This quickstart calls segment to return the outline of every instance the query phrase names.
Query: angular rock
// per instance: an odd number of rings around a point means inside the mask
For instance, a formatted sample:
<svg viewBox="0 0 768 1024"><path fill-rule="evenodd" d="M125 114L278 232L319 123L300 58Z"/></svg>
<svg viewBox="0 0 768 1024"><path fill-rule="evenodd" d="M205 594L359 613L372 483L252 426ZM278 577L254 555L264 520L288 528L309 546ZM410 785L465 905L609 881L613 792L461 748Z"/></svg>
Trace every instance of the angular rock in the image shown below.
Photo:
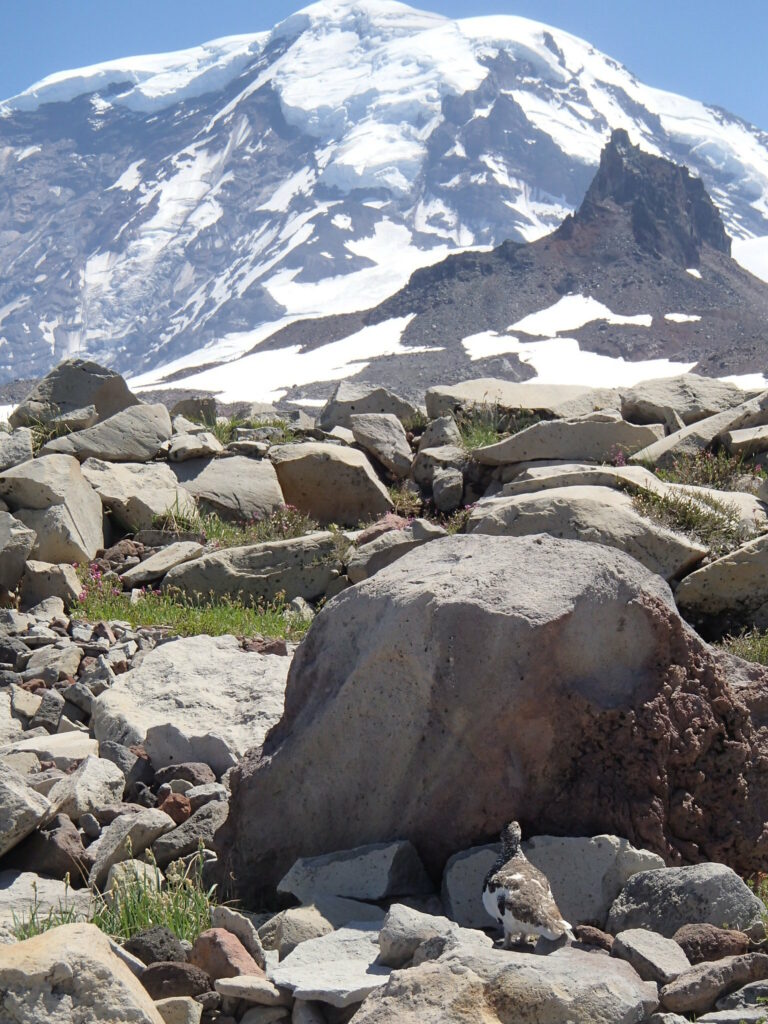
<svg viewBox="0 0 768 1024"><path fill-rule="evenodd" d="M643 980L656 982L662 986L671 982L691 966L684 952L676 942L646 929L628 929L617 934L613 943L611 955L626 961L631 964Z"/></svg>
<svg viewBox="0 0 768 1024"><path fill-rule="evenodd" d="M715 961L728 956L740 955L749 951L750 939L746 933L728 928L721 928L705 923L685 924L675 932L673 939L682 948L690 963L694 965L706 961Z"/></svg>
<svg viewBox="0 0 768 1024"><path fill-rule="evenodd" d="M298 859L278 884L278 892L290 893L305 903L310 903L319 895L342 896L371 901L396 896L414 896L428 894L433 891L433 886L416 851L409 841L369 845L315 857Z"/></svg>
<svg viewBox="0 0 768 1024"><path fill-rule="evenodd" d="M329 431L337 426L351 428L351 419L353 415L370 414L388 414L396 416L401 422L411 420L418 416L419 410L409 402L383 387L373 387L368 385L342 381L319 414L318 425L323 431Z"/></svg>
<svg viewBox="0 0 768 1024"><path fill-rule="evenodd" d="M288 602L298 596L310 601L319 599L341 571L335 535L329 532L316 532L302 537L230 548L209 553L170 571L165 579L165 586L176 588L190 596L214 594L218 597L229 597L249 603L272 602L282 593Z"/></svg>
<svg viewBox="0 0 768 1024"><path fill-rule="evenodd" d="M177 825L180 825L190 818L192 812L190 802L184 794L180 793L172 793L158 803L158 809L169 815Z"/></svg>
<svg viewBox="0 0 768 1024"><path fill-rule="evenodd" d="M300 444L290 444L273 447L269 454L286 502L314 518L323 525L330 523L351 526L391 510L393 505L386 489L376 476L366 456L360 451L328 443L311 442Z"/></svg>
<svg viewBox="0 0 768 1024"><path fill-rule="evenodd" d="M268 977L276 986L290 989L296 999L315 1000L338 1007L345 1007L361 1001L387 980L391 970L376 962L379 950L377 940L379 926L360 923L354 927L346 928L301 943L275 968L268 972Z"/></svg>
<svg viewBox="0 0 768 1024"><path fill-rule="evenodd" d="M6 511L0 511L0 590L11 591L15 589L25 569L25 564L37 541L37 536L34 530L27 527L22 522Z"/></svg>
<svg viewBox="0 0 768 1024"><path fill-rule="evenodd" d="M695 456L705 451L720 438L735 430L768 424L768 390L755 398L749 399L730 409L705 418L681 429L637 452L632 457L632 461L644 465L667 469L672 468L677 459Z"/></svg>
<svg viewBox="0 0 768 1024"><path fill-rule="evenodd" d="M757 454L768 450L768 426L764 426L730 431L723 435L723 442L730 453L734 455L747 456Z"/></svg>
<svg viewBox="0 0 768 1024"><path fill-rule="evenodd" d="M125 786L125 777L119 767L107 759L90 755L81 764L74 773L61 780L49 792L48 797L54 812L68 815L74 822L84 815L112 803L118 802L122 799Z"/></svg>
<svg viewBox="0 0 768 1024"><path fill-rule="evenodd" d="M212 908L211 923L213 928L223 928L235 935L260 968L264 969L266 965L264 950L256 928L252 920L245 914L223 904L218 904Z"/></svg>
<svg viewBox="0 0 768 1024"><path fill-rule="evenodd" d="M660 990L659 996L663 1007L677 1013L698 1014L712 1008L719 998L749 983L768 978L768 954L752 953L740 956L728 957L715 962L706 962L690 968Z"/></svg>
<svg viewBox="0 0 768 1024"><path fill-rule="evenodd" d="M492 378L482 378L463 382L452 386L436 386L427 390L425 398L428 416L432 419L475 407L493 407L506 412L526 410L550 417L573 417L587 414L596 409L616 409L619 405L619 393L610 389L597 389L576 385L543 385L535 383L518 383Z"/></svg>
<svg viewBox="0 0 768 1024"><path fill-rule="evenodd" d="M165 1024L200 1024L203 1011L202 1004L187 996L180 996L163 999L155 1001L155 1008L161 1016Z"/></svg>
<svg viewBox="0 0 768 1024"><path fill-rule="evenodd" d="M57 768L66 770L89 755L98 753L98 742L87 735L75 731L53 735L42 734L31 736L15 741L4 748L0 748L0 753L33 753L42 761L52 761Z"/></svg>
<svg viewBox="0 0 768 1024"><path fill-rule="evenodd" d="M270 462L238 456L224 459L202 460L195 459L173 464L172 470L180 484L207 510L212 510L225 517L243 520L258 519L269 515L285 503L275 470Z"/></svg>
<svg viewBox="0 0 768 1024"><path fill-rule="evenodd" d="M117 464L90 457L82 463L83 475L97 493L104 507L109 510L117 523L126 530L134 532L152 527L156 518L171 512L180 517L192 517L196 511L196 504L190 492L179 484L173 471L164 463L139 463L129 462Z"/></svg>
<svg viewBox="0 0 768 1024"><path fill-rule="evenodd" d="M45 919L49 913L73 913L79 918L90 917L93 901L91 892L87 889L75 890L62 880L47 878L31 871L1 870L0 875L0 928L14 927L14 918L18 921L29 921L35 908L39 918Z"/></svg>
<svg viewBox="0 0 768 1024"><path fill-rule="evenodd" d="M257 975L261 970L236 936L225 929L213 927L200 933L189 955L189 962L201 968L214 981L239 975Z"/></svg>
<svg viewBox="0 0 768 1024"><path fill-rule="evenodd" d="M170 962L156 962L146 968L141 977L141 983L153 1000L158 1000L185 996L193 998L211 990L211 983L207 974L192 963Z"/></svg>
<svg viewBox="0 0 768 1024"><path fill-rule="evenodd" d="M77 461L68 455L49 455L19 465L0 473L0 497L4 498L16 517L37 533L37 542L32 551L32 556L38 560L54 563L87 561L94 557L98 549L103 547L102 510L98 496L83 475Z"/></svg>
<svg viewBox="0 0 768 1024"><path fill-rule="evenodd" d="M751 1006L738 1009L715 1010L696 1018L697 1022L703 1022L703 1024L765 1024L766 1018L764 1006ZM677 1016L675 1021L685 1021L688 1019Z"/></svg>
<svg viewBox="0 0 768 1024"><path fill-rule="evenodd" d="M469 456L464 448L452 445L448 445L438 448L420 448L413 462L412 471L413 480L421 487L428 489L432 487L435 474L442 470L457 470L463 473L469 462Z"/></svg>
<svg viewBox="0 0 768 1024"><path fill-rule="evenodd" d="M288 909L277 915L274 936L274 947L277 951L281 961L286 958L300 943L334 932L333 926L315 906L302 906Z"/></svg>
<svg viewBox="0 0 768 1024"><path fill-rule="evenodd" d="M121 861L113 865L109 870L106 883L104 887L105 900L109 903L110 894L119 889L131 888L138 883L143 887L156 891L160 890L165 883L165 876L156 865L151 865L144 861L130 859Z"/></svg>
<svg viewBox="0 0 768 1024"><path fill-rule="evenodd" d="M76 1021L81 1024L164 1024L145 989L128 968L112 951L108 937L94 926L87 924L69 924L48 931L4 949L0 962L0 1018L18 1024L38 1024L42 1021Z"/></svg>
<svg viewBox="0 0 768 1024"><path fill-rule="evenodd" d="M18 844L36 828L50 812L50 803L45 797L35 792L28 784L25 778L17 772L0 761L0 857Z"/></svg>
<svg viewBox="0 0 768 1024"><path fill-rule="evenodd" d="M434 448L446 446L460 447L462 443L461 434L453 416L448 415L436 418L430 421L419 439L418 446L419 451L423 448Z"/></svg>
<svg viewBox="0 0 768 1024"><path fill-rule="evenodd" d="M350 416L350 424L355 441L393 474L397 478L408 477L413 457L402 422L395 414L358 414Z"/></svg>
<svg viewBox="0 0 768 1024"><path fill-rule="evenodd" d="M453 536L424 545L326 605L297 651L289 673L284 714L259 749L249 753L231 775L232 811L218 846L247 901L257 898L256 887L274 885L299 857L352 848L361 842L411 839L428 869L438 874L449 855L519 815L543 832L575 833L588 821L671 858L681 855L673 842L681 828L704 855L725 857L742 871L757 870L763 862L763 823L768 817L760 771L761 741L746 702L759 702L768 674L751 666L748 677L681 622L664 581L621 552L599 545L537 537ZM311 763L323 764L322 779L296 787L295 780ZM664 801L648 789L647 778L659 779ZM661 716L665 723L665 743L655 743Z"/></svg>
<svg viewBox="0 0 768 1024"><path fill-rule="evenodd" d="M517 496L487 499L477 504L470 515L468 533L522 537L544 533L567 540L593 541L624 551L652 571L670 580L692 570L707 554L708 549L685 536L655 522L637 511L629 495L606 487L572 486Z"/></svg>
<svg viewBox="0 0 768 1024"><path fill-rule="evenodd" d="M198 543L189 541L179 541L166 546L122 574L121 579L126 586L138 586L161 579L171 570L201 556L204 550L204 546Z"/></svg>
<svg viewBox="0 0 768 1024"><path fill-rule="evenodd" d="M752 1006L763 1005L768 997L768 980L753 982L718 1000L716 1007L720 1010Z"/></svg>
<svg viewBox="0 0 768 1024"><path fill-rule="evenodd" d="M196 852L202 842L206 849L212 849L213 837L226 820L228 812L228 804L224 802L213 802L203 806L184 822L171 831L167 830L152 845L152 852L158 866L164 868L172 861Z"/></svg>
<svg viewBox="0 0 768 1024"><path fill-rule="evenodd" d="M171 438L172 430L168 409L163 404L149 405L139 404L123 410L86 429L47 442L41 450L42 454L60 453L74 456L81 462L91 458L113 462L147 462L156 457L165 442Z"/></svg>
<svg viewBox="0 0 768 1024"><path fill-rule="evenodd" d="M484 879L496 862L499 854L499 847L496 843L472 848L451 855L445 865L442 878L441 897L447 916L459 925L470 928L484 928L490 926L490 920L481 900L478 900L477 893L482 891ZM566 918L572 923L579 919Z"/></svg>
<svg viewBox="0 0 768 1024"><path fill-rule="evenodd" d="M638 872L630 878L611 907L606 928L614 934L628 928L648 928L670 939L684 924L705 923L742 930L754 939L762 938L765 934L762 919L764 907L758 898L732 869L721 863L703 863L690 866Z"/></svg>
<svg viewBox="0 0 768 1024"><path fill-rule="evenodd" d="M421 944L437 937L447 937L455 933L457 928L456 924L444 917L422 913L410 907L400 904L394 904L389 910L384 920L379 936L379 962L392 968L400 968L408 964Z"/></svg>
<svg viewBox="0 0 768 1024"><path fill-rule="evenodd" d="M411 549L432 540L446 536L446 532L442 527L423 519L415 519L403 528L391 530L355 548L347 560L347 575L352 583L358 583L391 564Z"/></svg>
<svg viewBox="0 0 768 1024"><path fill-rule="evenodd" d="M223 996L262 1006L275 1007L290 1007L293 1000L291 995L286 990L281 990L264 976L263 972L251 975L244 975L228 978L220 978L215 983L215 990Z"/></svg>
<svg viewBox="0 0 768 1024"><path fill-rule="evenodd" d="M666 414L670 409L676 412L684 425L690 425L700 420L735 407L744 402L745 396L743 390L727 381L704 377L691 372L674 377L643 381L626 390L621 390L621 413L624 418L634 423L651 424L666 422Z"/></svg>
<svg viewBox="0 0 768 1024"><path fill-rule="evenodd" d="M29 607L36 605L45 598L52 596L60 598L68 610L78 599L83 589L75 568L68 564L55 564L29 559L26 564L21 581L20 594L22 606ZM2 554L0 554L0 564L2 564Z"/></svg>
<svg viewBox="0 0 768 1024"><path fill-rule="evenodd" d="M73 823L67 816L62 814L43 824L10 852L3 861L3 866L10 869L29 870L58 879L63 879L68 876L73 887L80 888L84 883L88 873L86 865L86 852L78 831Z"/></svg>
<svg viewBox="0 0 768 1024"><path fill-rule="evenodd" d="M224 451L224 447L212 432L205 431L192 433L178 433L173 436L168 451L168 459L173 462L181 462L196 458L209 458Z"/></svg>
<svg viewBox="0 0 768 1024"><path fill-rule="evenodd" d="M171 409L171 416L184 416L193 421L210 426L216 425L217 409L216 399L212 396L196 396L179 400Z"/></svg>
<svg viewBox="0 0 768 1024"><path fill-rule="evenodd" d="M33 458L32 432L29 428L23 427L10 432L0 430L0 471L4 470Z"/></svg>
<svg viewBox="0 0 768 1024"><path fill-rule="evenodd" d="M36 385L23 402L19 404L9 417L10 427L29 426L58 422L64 425L71 424L72 430L91 425L139 402L120 375L91 361L77 358L63 361Z"/></svg>
<svg viewBox="0 0 768 1024"><path fill-rule="evenodd" d="M147 652L138 667L120 675L113 686L93 701L92 728L98 740L111 739L123 744L143 743L156 769L175 763L202 761L211 766L217 777L233 766L248 747L259 744L282 713L285 684L290 658L243 651L234 636L198 636L171 641ZM211 684L211 667L215 665L215 686Z"/></svg>
<svg viewBox="0 0 768 1024"><path fill-rule="evenodd" d="M119 862L139 855L153 843L158 837L175 828L175 824L169 816L155 809L146 809L134 814L126 814L115 819L102 833L100 837L88 850L94 858L94 864L89 875L89 885L103 887L111 867Z"/></svg>
<svg viewBox="0 0 768 1024"><path fill-rule="evenodd" d="M614 420L568 419L570 420L541 421L495 444L475 449L472 456L482 465L497 466L533 460L558 459L568 460L609 461L619 451L628 455L645 448L664 437L663 426L635 425L620 419Z"/></svg>
<svg viewBox="0 0 768 1024"><path fill-rule="evenodd" d="M41 647L34 651L28 662L26 671L38 675L44 675L47 669L52 670L54 681L76 674L83 656L82 649L76 644L63 640L60 647L58 644Z"/></svg>
<svg viewBox="0 0 768 1024"><path fill-rule="evenodd" d="M676 600L682 613L700 627L721 632L731 628L738 632L739 626L750 625L762 630L768 627L768 536L761 536L695 571L680 582L675 593Z"/></svg>
<svg viewBox="0 0 768 1024"><path fill-rule="evenodd" d="M432 481L433 498L436 508L440 511L446 513L452 512L461 504L464 490L464 478L460 469L452 467L435 469Z"/></svg>

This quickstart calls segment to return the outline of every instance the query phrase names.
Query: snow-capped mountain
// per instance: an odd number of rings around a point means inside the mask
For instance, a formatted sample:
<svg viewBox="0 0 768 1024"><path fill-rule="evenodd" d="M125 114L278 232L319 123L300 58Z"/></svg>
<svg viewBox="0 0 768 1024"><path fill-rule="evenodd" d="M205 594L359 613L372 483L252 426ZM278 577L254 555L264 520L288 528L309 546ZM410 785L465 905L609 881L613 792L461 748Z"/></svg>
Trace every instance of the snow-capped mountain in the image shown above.
<svg viewBox="0 0 768 1024"><path fill-rule="evenodd" d="M760 237L768 235L768 134L721 110L643 85L627 69L574 36L522 18L498 17L451 20L386 0L321 0L265 33L228 38L180 53L127 59L52 76L0 105L0 382L39 375L68 354L87 354L127 373L158 369L179 379L198 367L236 358L299 318L366 310L398 291L414 271L460 250L542 238L581 203L612 129L622 128L646 151L687 165L709 190L742 259L761 254ZM286 354L282 371L261 389L271 393L295 382L298 371ZM317 381L345 374L336 366L303 366L300 373ZM375 342L380 357L400 350L400 333L388 331ZM238 380L242 391L259 398L261 369ZM334 360L345 368L356 355L353 335Z"/></svg>

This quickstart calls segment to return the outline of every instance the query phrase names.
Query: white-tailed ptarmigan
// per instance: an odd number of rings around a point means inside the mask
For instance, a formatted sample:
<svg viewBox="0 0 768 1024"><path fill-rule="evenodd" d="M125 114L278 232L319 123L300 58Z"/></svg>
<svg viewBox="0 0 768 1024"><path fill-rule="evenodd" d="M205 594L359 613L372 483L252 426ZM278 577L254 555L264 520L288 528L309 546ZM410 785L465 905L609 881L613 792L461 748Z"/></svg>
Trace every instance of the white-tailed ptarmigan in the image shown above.
<svg viewBox="0 0 768 1024"><path fill-rule="evenodd" d="M515 820L501 831L502 852L485 879L483 890L483 904L487 912L504 928L504 948L509 949L516 938L524 940L529 935L542 936L552 942L572 934L571 927L559 911L546 876L528 861L521 849L521 828Z"/></svg>

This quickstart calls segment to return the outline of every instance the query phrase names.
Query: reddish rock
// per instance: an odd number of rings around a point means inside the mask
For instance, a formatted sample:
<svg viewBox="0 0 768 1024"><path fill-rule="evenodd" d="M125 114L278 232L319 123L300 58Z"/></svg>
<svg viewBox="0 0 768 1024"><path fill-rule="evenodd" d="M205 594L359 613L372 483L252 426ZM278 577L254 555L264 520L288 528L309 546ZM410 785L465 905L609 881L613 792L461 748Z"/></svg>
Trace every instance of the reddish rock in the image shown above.
<svg viewBox="0 0 768 1024"><path fill-rule="evenodd" d="M728 956L734 956L746 953L750 945L749 936L743 932L721 928L705 923L685 924L672 937L683 949L692 965L708 961L716 961Z"/></svg>
<svg viewBox="0 0 768 1024"><path fill-rule="evenodd" d="M577 940L585 945L596 947L604 950L610 953L613 947L614 937L598 928L587 925L576 925L573 930Z"/></svg>
<svg viewBox="0 0 768 1024"><path fill-rule="evenodd" d="M159 805L159 809L170 816L178 826L189 818L192 812L190 801L184 794L178 793L172 793Z"/></svg>
<svg viewBox="0 0 768 1024"><path fill-rule="evenodd" d="M211 990L211 978L195 964L176 962L157 962L145 968L140 977L141 982L153 1000L182 996L194 997Z"/></svg>
<svg viewBox="0 0 768 1024"><path fill-rule="evenodd" d="M255 974L265 977L264 973L234 934L222 928L212 928L199 935L188 958L189 962L204 970L213 981L245 974L250 975Z"/></svg>
<svg viewBox="0 0 768 1024"><path fill-rule="evenodd" d="M278 638L272 638L256 637L254 638L244 638L242 642L242 647L245 652L249 653L253 652L265 654L271 654L281 656L287 656L288 650L286 641Z"/></svg>
<svg viewBox="0 0 768 1024"><path fill-rule="evenodd" d="M30 871L60 879L69 874L72 887L79 888L86 884L88 872L87 865L88 856L77 828L66 815L60 814L13 849L3 860L3 868L13 868L24 871Z"/></svg>
<svg viewBox="0 0 768 1024"><path fill-rule="evenodd" d="M193 786L204 785L216 781L216 776L210 766L202 762L185 762L177 764L172 764L155 772L155 782L159 786L174 780L181 780L189 782Z"/></svg>
<svg viewBox="0 0 768 1024"><path fill-rule="evenodd" d="M376 539L380 536L390 531L405 529L409 524L409 520L394 513L387 513L370 526L363 530L357 537L355 542L358 547L366 544Z"/></svg>

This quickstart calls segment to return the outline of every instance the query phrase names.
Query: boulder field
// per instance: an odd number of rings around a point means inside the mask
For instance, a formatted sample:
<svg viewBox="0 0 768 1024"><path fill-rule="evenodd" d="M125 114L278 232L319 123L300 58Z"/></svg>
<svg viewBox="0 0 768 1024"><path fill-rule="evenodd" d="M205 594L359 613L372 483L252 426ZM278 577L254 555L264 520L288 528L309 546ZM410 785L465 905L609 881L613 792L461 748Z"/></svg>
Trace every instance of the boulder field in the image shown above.
<svg viewBox="0 0 768 1024"><path fill-rule="evenodd" d="M71 359L38 384L0 432L0 1022L191 1024L683 1024L763 1021L768 988L765 881L768 852L768 668L764 667L768 618L768 395L690 374L615 391L485 379L429 389L423 409L379 387L342 382L317 415L256 405L221 415L212 396L146 404L114 372ZM481 898L487 873L498 868L500 830L515 818L522 825L522 855L545 877L568 928L561 940L502 944L503 932ZM110 916L125 894L140 891L145 920ZM254 606L264 612L264 636L243 625ZM211 636L191 626L191 611L204 613ZM178 902L185 908L165 918L157 908Z"/></svg>

